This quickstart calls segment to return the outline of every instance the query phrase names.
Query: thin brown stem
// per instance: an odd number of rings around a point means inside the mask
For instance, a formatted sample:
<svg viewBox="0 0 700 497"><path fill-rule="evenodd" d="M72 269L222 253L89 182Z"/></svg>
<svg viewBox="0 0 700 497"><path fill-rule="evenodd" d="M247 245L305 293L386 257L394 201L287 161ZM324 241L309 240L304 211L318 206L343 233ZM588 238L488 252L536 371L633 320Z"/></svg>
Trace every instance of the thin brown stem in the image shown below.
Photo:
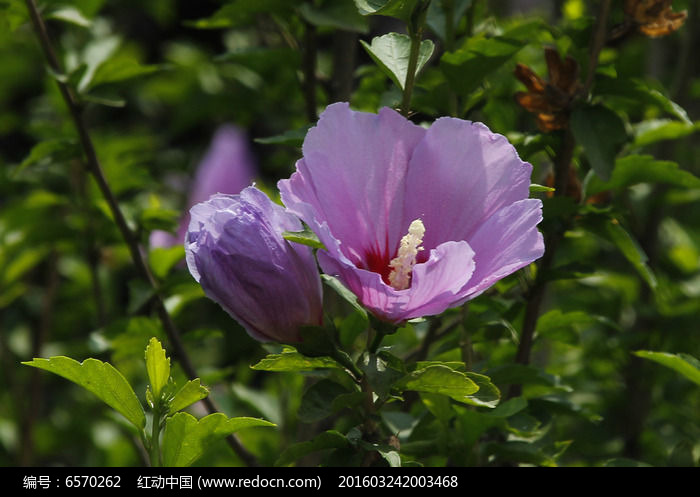
<svg viewBox="0 0 700 497"><path fill-rule="evenodd" d="M611 0L602 0L596 26L591 45L589 56L588 70L583 90L583 94L587 96L591 89L593 82L600 52L605 44L607 37L607 22L610 10Z"/></svg>
<svg viewBox="0 0 700 497"><path fill-rule="evenodd" d="M545 253L539 263L536 280L527 295L527 301L520 340L515 359L516 363L525 365L529 364L537 322L547 286L547 275L552 267L556 252L566 227L564 222L554 231L545 235ZM571 164L575 147L575 142L572 131L567 127L563 132L562 140L555 160L554 167L555 196L566 196ZM606 41L607 22L610 9L610 0L602 0L599 14L590 47L588 73L583 89L583 95L587 96L592 86L600 52ZM521 395L522 391L522 385L513 384L508 393L509 398Z"/></svg>
<svg viewBox="0 0 700 497"><path fill-rule="evenodd" d="M199 377L187 354L178 331L158 292L158 287L134 234L129 227L126 219L106 179L82 113L82 109L71 89L63 82L57 79L56 82L63 99L67 106L78 135L85 157L88 170L95 180L101 193L105 199L116 224L128 248L133 262L140 276L149 284L153 291L153 302L176 357L189 379ZM45 25L39 13L34 0L25 0L33 27L36 33L50 68L57 74L62 74L62 68L54 51ZM240 443L234 435L228 437L229 444L241 459L250 466L256 465L256 459ZM202 401L210 413L218 412L217 408L209 397Z"/></svg>
<svg viewBox="0 0 700 497"><path fill-rule="evenodd" d="M42 301L40 322L33 332L32 357L39 357L52 328L56 297L59 281L59 276L57 262L58 257L56 252L52 249L47 258L47 272L45 284L45 290ZM42 401L42 376L40 370L34 369L31 374L28 391L28 397L25 414L22 421L22 428L21 445L19 459L21 466L32 466L34 456L34 426Z"/></svg>

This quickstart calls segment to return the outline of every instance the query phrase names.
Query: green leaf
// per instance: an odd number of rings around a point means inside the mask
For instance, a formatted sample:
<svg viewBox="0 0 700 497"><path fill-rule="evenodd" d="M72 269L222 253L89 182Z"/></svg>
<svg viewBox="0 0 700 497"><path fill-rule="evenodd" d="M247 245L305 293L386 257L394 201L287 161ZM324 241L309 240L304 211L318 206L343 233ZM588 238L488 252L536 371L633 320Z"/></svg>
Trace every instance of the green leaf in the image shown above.
<svg viewBox="0 0 700 497"><path fill-rule="evenodd" d="M561 385L559 378L533 366L517 364L510 364L491 368L488 372L491 379L494 383L499 385L510 384L525 384L546 386L571 391L569 387Z"/></svg>
<svg viewBox="0 0 700 497"><path fill-rule="evenodd" d="M491 416L501 418L507 418L512 416L520 412L528 406L528 401L523 397L515 397L504 402L497 407L492 411L488 413Z"/></svg>
<svg viewBox="0 0 700 497"><path fill-rule="evenodd" d="M578 342L578 326L590 324L596 320L590 313L581 311L563 312L559 309L555 309L544 314L538 318L536 330L537 335L550 339L572 344Z"/></svg>
<svg viewBox="0 0 700 497"><path fill-rule="evenodd" d="M403 390L410 390L422 392L435 393L447 396L457 401L468 404L472 403L471 396L479 390L479 386L464 373L459 372L445 366L440 365L436 365L415 371L400 383Z"/></svg>
<svg viewBox="0 0 700 497"><path fill-rule="evenodd" d="M311 440L294 444L285 449L280 456L274 463L275 466L286 466L294 462L307 455L312 453L330 449L341 449L351 446L344 434L334 430L329 430L318 435Z"/></svg>
<svg viewBox="0 0 700 497"><path fill-rule="evenodd" d="M676 162L657 160L649 155L631 155L616 160L610 181L603 182L596 178L592 178L586 187L587 195L593 195L606 190L621 190L640 183L663 183L684 188L700 188L700 178L687 171L680 169Z"/></svg>
<svg viewBox="0 0 700 497"><path fill-rule="evenodd" d="M183 22L187 26L202 29L225 29L250 24L256 15L263 14L278 14L290 13L292 7L294 7L294 3L287 0L258 0L254 1L246 0L233 0L223 6L210 17L202 19Z"/></svg>
<svg viewBox="0 0 700 497"><path fill-rule="evenodd" d="M178 263L184 259L185 255L184 245L176 245L171 247L159 247L151 249L148 254L149 264L155 276L159 278L165 278L173 267Z"/></svg>
<svg viewBox="0 0 700 497"><path fill-rule="evenodd" d="M501 396L500 390L493 384L488 376L472 372L465 372L464 374L477 385L479 389L475 394L468 396L464 402L465 403L478 406L493 408L497 406L500 400Z"/></svg>
<svg viewBox="0 0 700 497"><path fill-rule="evenodd" d="M368 316L367 312L359 303L356 295L348 289L336 278L330 275L322 274L321 277L324 283L333 289L357 311L367 322Z"/></svg>
<svg viewBox="0 0 700 497"><path fill-rule="evenodd" d="M38 143L32 148L29 154L19 165L13 174L17 174L27 167L44 162L51 163L60 162L80 156L80 150L77 144L74 140L70 140L59 138L45 140Z"/></svg>
<svg viewBox="0 0 700 497"><path fill-rule="evenodd" d="M412 14L417 4L421 0L354 0L357 8L362 15L379 15L398 18L407 23L410 22Z"/></svg>
<svg viewBox="0 0 700 497"><path fill-rule="evenodd" d="M214 413L199 420L187 413L181 412L167 418L161 446L164 466L184 467L189 466L202 456L207 448L217 441L233 433L246 428L264 426L275 426L274 424L260 419L243 417L235 418L229 418L221 413Z"/></svg>
<svg viewBox="0 0 700 497"><path fill-rule="evenodd" d="M487 75L495 71L512 58L526 43L522 41L499 36L488 38L482 35L478 35L467 40L465 44L454 52L448 52L443 55L440 62L440 67L454 90L462 96L467 96L482 84Z"/></svg>
<svg viewBox="0 0 700 497"><path fill-rule="evenodd" d="M10 34L23 24L28 21L28 13L25 3L21 0L6 0L0 3L0 8L2 12L0 16L0 33L9 32Z"/></svg>
<svg viewBox="0 0 700 497"><path fill-rule="evenodd" d="M156 400L160 398L162 390L167 384L170 377L170 358L166 358L166 354L160 342L153 336L150 340L145 352L145 359L148 376L152 394Z"/></svg>
<svg viewBox="0 0 700 497"><path fill-rule="evenodd" d="M105 84L111 84L124 81L156 72L161 68L156 65L145 65L141 64L130 55L125 53L123 54L118 54L109 58L96 69L92 78L88 86L82 89L89 90Z"/></svg>
<svg viewBox="0 0 700 497"><path fill-rule="evenodd" d="M549 192L554 192L555 188L537 184L531 184L529 189L530 193Z"/></svg>
<svg viewBox="0 0 700 497"><path fill-rule="evenodd" d="M651 467L649 464L639 461L631 459L623 458L615 458L607 461L604 465L606 467Z"/></svg>
<svg viewBox="0 0 700 497"><path fill-rule="evenodd" d="M312 247L312 248L325 250L325 246L319 239L316 234L311 231L307 226L303 231L296 232L284 231L282 234L283 238L289 241Z"/></svg>
<svg viewBox="0 0 700 497"><path fill-rule="evenodd" d="M570 123L573 134L577 142L582 145L593 171L602 179L606 181L610 178L615 162L615 158L619 150L627 139L627 133L623 122L617 113L601 105L579 107L572 112Z"/></svg>
<svg viewBox="0 0 700 497"><path fill-rule="evenodd" d="M105 106L110 107L120 108L126 106L126 101L120 97L110 94L83 93L85 94L80 95L81 100L87 102Z"/></svg>
<svg viewBox="0 0 700 497"><path fill-rule="evenodd" d="M45 19L55 19L64 21L78 26L87 28L91 26L92 22L84 16L82 12L76 8L71 6L60 6L59 8L45 15Z"/></svg>
<svg viewBox="0 0 700 497"><path fill-rule="evenodd" d="M651 360L672 369L686 377L700 386L700 361L691 355L682 353L674 354L663 352L648 351L644 350L634 351L634 354L640 357Z"/></svg>
<svg viewBox="0 0 700 497"><path fill-rule="evenodd" d="M257 138L253 141L263 144L286 145L301 147L308 131L313 125L309 125L299 129L290 130L283 133L282 134L269 137Z"/></svg>
<svg viewBox="0 0 700 497"><path fill-rule="evenodd" d="M431 366L444 366L465 375L477 385L479 389L475 394L470 396L464 403L477 406L494 408L499 403L501 395L500 390L493 384L488 376L472 372L466 371L466 366L465 362L455 361L446 362L442 361L418 361L416 364L416 370L424 369Z"/></svg>
<svg viewBox="0 0 700 497"><path fill-rule="evenodd" d="M196 402L205 398L209 395L209 389L201 385L199 377L187 382L175 395L169 403L169 414L173 414L183 409Z"/></svg>
<svg viewBox="0 0 700 497"><path fill-rule="evenodd" d="M646 254L636 241L620 224L615 218L605 223L605 233L608 239L613 242L624 256L634 267L642 278L646 281L650 288L655 289L657 285L657 281L655 275L646 263L649 260Z"/></svg>
<svg viewBox="0 0 700 497"><path fill-rule="evenodd" d="M307 357L293 350L286 350L279 354L270 354L251 367L253 369L257 370L281 372L304 371L309 371L317 369L324 369L343 368L337 362L329 357L317 357L313 358Z"/></svg>
<svg viewBox="0 0 700 497"><path fill-rule="evenodd" d="M397 370L389 366L386 361L374 354L366 354L360 367L364 373L369 384L381 400L388 398L391 390L399 380L405 376L403 372Z"/></svg>
<svg viewBox="0 0 700 497"><path fill-rule="evenodd" d="M385 74L390 77L395 84L403 91L408 73L408 68L410 55L411 39L408 35L396 33L389 33L382 36L372 38L371 46L361 39L361 43L364 48ZM426 39L421 41L415 75L418 74L422 68L430 58L434 50L434 43L430 40Z"/></svg>
<svg viewBox="0 0 700 497"><path fill-rule="evenodd" d="M349 393L346 389L334 381L323 379L314 384L304 392L298 412L299 419L308 423L319 421L329 416L333 413L332 403L338 396Z"/></svg>
<svg viewBox="0 0 700 497"><path fill-rule="evenodd" d="M132 388L122 374L112 366L96 359L90 358L80 363L70 358L62 356L56 356L48 359L36 358L23 364L45 370L63 377L79 385L93 393L104 402L122 415L140 430L145 427L146 421L144 410Z"/></svg>
<svg viewBox="0 0 700 497"><path fill-rule="evenodd" d="M315 6L310 3L303 3L299 8L299 12L306 21L318 27L327 27L347 31L367 34L369 31L369 25L366 18L359 14L358 9L348 1L334 2L327 2L321 6Z"/></svg>
<svg viewBox="0 0 700 497"><path fill-rule="evenodd" d="M700 130L700 123L690 123L665 119L655 119L640 122L633 127L634 141L634 146L641 147L651 145L660 141L677 139L682 138Z"/></svg>
<svg viewBox="0 0 700 497"><path fill-rule="evenodd" d="M664 111L685 123L692 124L685 110L659 91L650 87L647 83L642 80L633 78L615 78L599 75L596 78L595 89L596 95L607 95L619 97L630 101L636 104L641 104L652 105Z"/></svg>

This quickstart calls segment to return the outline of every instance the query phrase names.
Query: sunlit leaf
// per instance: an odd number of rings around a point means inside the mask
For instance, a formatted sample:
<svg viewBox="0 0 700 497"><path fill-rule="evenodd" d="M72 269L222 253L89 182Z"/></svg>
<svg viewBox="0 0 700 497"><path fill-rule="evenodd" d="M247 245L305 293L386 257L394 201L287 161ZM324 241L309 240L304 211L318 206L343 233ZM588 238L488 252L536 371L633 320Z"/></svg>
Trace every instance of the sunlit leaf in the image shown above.
<svg viewBox="0 0 700 497"><path fill-rule="evenodd" d="M162 391L170 377L170 358L166 358L166 354L161 344L156 338L151 338L145 352L145 360L151 391L155 399L159 399Z"/></svg>
<svg viewBox="0 0 700 497"><path fill-rule="evenodd" d="M173 414L183 409L196 402L205 398L209 395L209 390L200 384L200 379L196 377L196 379L188 381L175 395L170 402L169 407L169 414Z"/></svg>
<svg viewBox="0 0 700 497"><path fill-rule="evenodd" d="M137 428L142 430L145 426L146 420L143 408L132 388L122 374L111 365L98 360L90 358L80 363L70 358L61 356L56 356L48 359L36 358L23 364L45 370L63 377L79 385L93 393L104 402L121 414Z"/></svg>
<svg viewBox="0 0 700 497"><path fill-rule="evenodd" d="M409 377L401 382L401 386L403 390L410 390L422 392L435 393L447 396L457 401L465 403L471 403L471 396L479 390L479 386L464 373L459 372L445 366L436 365L415 371L409 375Z"/></svg>
<svg viewBox="0 0 700 497"><path fill-rule="evenodd" d="M411 38L407 35L395 33L388 33L388 34L373 38L370 45L361 39L361 44L372 58L388 77L403 91L408 73L411 43ZM415 75L418 74L427 61L430 59L434 49L434 43L428 39L421 41Z"/></svg>
<svg viewBox="0 0 700 497"><path fill-rule="evenodd" d="M593 177L587 186L587 195L593 195L606 190L621 190L640 183L661 183L684 188L700 188L700 178L687 171L681 169L677 163L663 160L657 160L649 155L629 155L616 160L614 169L609 181L603 182Z"/></svg>
<svg viewBox="0 0 700 497"><path fill-rule="evenodd" d="M274 426L274 424L260 419L243 417L229 418L221 413L212 414L198 420L188 413L181 412L167 418L161 446L163 461L164 466L179 467L190 466L215 442L229 435L246 428L265 426Z"/></svg>
<svg viewBox="0 0 700 497"><path fill-rule="evenodd" d="M251 367L253 369L258 370L282 372L295 371L310 371L316 369L341 368L341 366L334 360L328 357L307 357L295 351L287 350L280 354L270 354Z"/></svg>
<svg viewBox="0 0 700 497"><path fill-rule="evenodd" d="M640 357L651 360L672 369L681 374L700 386L700 361L691 355L682 353L678 354L674 354L662 352L640 350L633 353Z"/></svg>

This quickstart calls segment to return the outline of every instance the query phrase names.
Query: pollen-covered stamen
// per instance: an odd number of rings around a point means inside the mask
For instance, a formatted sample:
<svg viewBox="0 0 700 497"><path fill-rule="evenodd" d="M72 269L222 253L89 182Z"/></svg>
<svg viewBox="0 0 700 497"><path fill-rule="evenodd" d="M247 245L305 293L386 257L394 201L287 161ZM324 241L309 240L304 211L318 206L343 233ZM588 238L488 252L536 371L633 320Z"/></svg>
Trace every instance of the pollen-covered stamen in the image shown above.
<svg viewBox="0 0 700 497"><path fill-rule="evenodd" d="M401 240L397 255L389 264L391 271L388 277L391 286L397 290L403 290L409 288L411 280L411 276L418 252L424 249L421 245L423 241L423 237L425 233L425 227L420 219L416 219L409 226L408 233Z"/></svg>

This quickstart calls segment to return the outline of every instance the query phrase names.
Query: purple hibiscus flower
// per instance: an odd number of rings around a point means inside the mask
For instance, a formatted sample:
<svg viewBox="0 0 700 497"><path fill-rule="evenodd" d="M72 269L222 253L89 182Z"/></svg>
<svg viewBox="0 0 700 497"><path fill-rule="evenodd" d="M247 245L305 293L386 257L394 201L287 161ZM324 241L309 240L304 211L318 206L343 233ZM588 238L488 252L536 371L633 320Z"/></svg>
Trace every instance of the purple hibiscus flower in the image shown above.
<svg viewBox="0 0 700 497"><path fill-rule="evenodd" d="M219 193L236 194L246 187L250 185L256 174L256 170L247 141L245 134L237 127L229 124L221 126L216 133L207 152L198 167L188 198L188 209L198 203L208 200L212 194ZM190 220L189 212L181 220L176 235L160 230L154 230L151 234L149 242L152 247L169 247L183 243Z"/></svg>
<svg viewBox="0 0 700 497"><path fill-rule="evenodd" d="M202 286L207 296L218 303L245 328L250 336L262 342L273 341L287 343L300 341L300 326L322 324L322 292L320 278L312 251L309 247L289 242L282 237L283 231L298 231L302 229L300 220L272 201L255 187L248 187L238 195L217 194L205 202L197 204L190 210L191 219L185 244L187 264L191 274Z"/></svg>
<svg viewBox="0 0 700 497"><path fill-rule="evenodd" d="M352 111L345 102L328 106L316 126L308 132L303 145L303 155L290 179L279 181L283 204L310 226L327 248L316 254L323 272L338 277L378 318L394 323L421 316L438 314L477 296L497 281L542 256L544 249L543 239L536 226L541 220L541 200L528 198L532 165L522 161L505 137L491 132L485 125L453 118L439 118L428 130L415 125L391 109L383 108L378 115Z"/></svg>

